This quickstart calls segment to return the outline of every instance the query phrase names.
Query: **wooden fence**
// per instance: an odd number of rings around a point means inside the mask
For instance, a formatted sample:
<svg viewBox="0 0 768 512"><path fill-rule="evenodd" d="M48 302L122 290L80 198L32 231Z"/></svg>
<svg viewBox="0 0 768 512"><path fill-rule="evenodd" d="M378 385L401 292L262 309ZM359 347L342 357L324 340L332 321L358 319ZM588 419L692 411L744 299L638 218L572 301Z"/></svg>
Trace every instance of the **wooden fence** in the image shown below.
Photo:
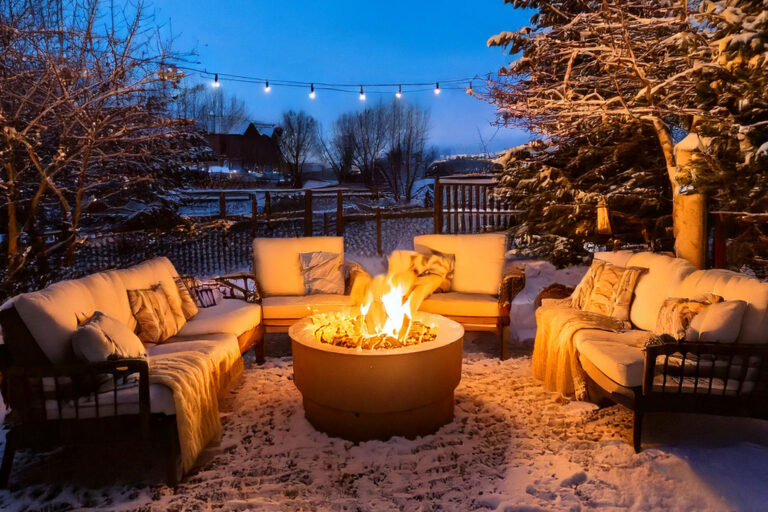
<svg viewBox="0 0 768 512"><path fill-rule="evenodd" d="M514 224L516 216L524 212L507 208L503 201L493 195L493 190L497 184L497 179L491 175L456 175L443 178L436 177L434 191L434 224L436 233L469 233L506 230Z"/></svg>

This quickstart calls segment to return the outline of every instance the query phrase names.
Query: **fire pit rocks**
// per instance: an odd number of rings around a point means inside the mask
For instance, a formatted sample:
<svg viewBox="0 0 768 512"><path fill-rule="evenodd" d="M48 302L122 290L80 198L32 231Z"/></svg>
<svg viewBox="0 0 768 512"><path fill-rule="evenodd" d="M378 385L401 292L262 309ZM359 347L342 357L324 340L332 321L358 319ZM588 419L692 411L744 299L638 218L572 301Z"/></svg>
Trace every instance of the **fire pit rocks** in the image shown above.
<svg viewBox="0 0 768 512"><path fill-rule="evenodd" d="M351 348L321 341L319 330L326 320L321 317L307 317L292 325L289 331L292 343L294 383L302 394L306 417L315 428L330 435L354 441L378 439L384 440L394 436L414 437L432 433L453 419L454 390L461 380L464 329L460 324L441 316L418 312L412 320L431 328L432 335L426 341L393 348L379 348L375 349Z"/></svg>

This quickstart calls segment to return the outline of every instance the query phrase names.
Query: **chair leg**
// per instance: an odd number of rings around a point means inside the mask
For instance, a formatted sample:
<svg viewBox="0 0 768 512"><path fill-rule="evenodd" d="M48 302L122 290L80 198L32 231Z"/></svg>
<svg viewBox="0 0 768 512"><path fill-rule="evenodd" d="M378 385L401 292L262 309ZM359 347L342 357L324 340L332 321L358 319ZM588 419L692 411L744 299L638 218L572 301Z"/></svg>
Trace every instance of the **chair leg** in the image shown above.
<svg viewBox="0 0 768 512"><path fill-rule="evenodd" d="M178 484L183 475L177 426L175 417L170 417L165 420L166 433L165 437L166 459L166 481L169 486L174 487Z"/></svg>
<svg viewBox="0 0 768 512"><path fill-rule="evenodd" d="M500 358L502 361L508 359L509 355L509 346L510 334L509 327L504 325L505 324L500 324L499 327L500 349Z"/></svg>
<svg viewBox="0 0 768 512"><path fill-rule="evenodd" d="M636 454L642 452L642 434L643 412L638 410L634 411L633 432L633 446Z"/></svg>
<svg viewBox="0 0 768 512"><path fill-rule="evenodd" d="M265 362L265 341L263 335L256 343L254 346L254 350L255 360L258 365L263 365Z"/></svg>
<svg viewBox="0 0 768 512"><path fill-rule="evenodd" d="M4 489L7 488L10 475L17 446L16 436L13 430L10 430L6 436L6 440L5 447L0 468L0 488Z"/></svg>

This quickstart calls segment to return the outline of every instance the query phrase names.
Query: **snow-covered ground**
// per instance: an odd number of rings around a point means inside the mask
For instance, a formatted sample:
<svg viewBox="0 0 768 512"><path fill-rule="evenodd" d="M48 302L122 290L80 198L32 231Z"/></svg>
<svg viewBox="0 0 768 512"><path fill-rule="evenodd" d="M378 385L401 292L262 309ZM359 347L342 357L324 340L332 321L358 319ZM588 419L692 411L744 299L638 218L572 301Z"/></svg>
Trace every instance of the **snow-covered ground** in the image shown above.
<svg viewBox="0 0 768 512"><path fill-rule="evenodd" d="M8 511L90 509L133 510L337 510L370 511L491 510L509 512L580 511L763 511L768 500L768 423L750 420L677 415L649 416L645 431L646 449L637 455L630 446L631 415L619 406L602 409L580 402L571 402L545 391L530 378L530 356L520 354L502 363L495 357L496 341L491 337L482 337L466 343L462 380L456 392L456 419L435 434L411 440L396 437L386 442L350 443L316 432L303 417L300 395L293 384L287 339L271 339L268 349L272 356L263 368L248 364L243 381L223 404L224 438L204 453L198 466L176 490L158 483L133 485L127 482L161 479L159 467L150 471L124 454L54 453L41 457L18 456L13 478L14 491L0 491L0 509Z"/></svg>

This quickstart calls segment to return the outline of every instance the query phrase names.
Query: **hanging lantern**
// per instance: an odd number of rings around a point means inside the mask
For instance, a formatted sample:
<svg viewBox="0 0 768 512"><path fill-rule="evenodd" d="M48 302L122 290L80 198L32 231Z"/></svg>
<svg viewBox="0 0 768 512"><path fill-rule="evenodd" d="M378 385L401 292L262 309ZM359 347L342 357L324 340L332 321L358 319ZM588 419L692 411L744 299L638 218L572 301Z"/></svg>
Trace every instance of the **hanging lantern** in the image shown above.
<svg viewBox="0 0 768 512"><path fill-rule="evenodd" d="M597 204L597 226L596 230L598 235L612 235L612 228L610 222L610 214L607 203L604 197L600 197Z"/></svg>

